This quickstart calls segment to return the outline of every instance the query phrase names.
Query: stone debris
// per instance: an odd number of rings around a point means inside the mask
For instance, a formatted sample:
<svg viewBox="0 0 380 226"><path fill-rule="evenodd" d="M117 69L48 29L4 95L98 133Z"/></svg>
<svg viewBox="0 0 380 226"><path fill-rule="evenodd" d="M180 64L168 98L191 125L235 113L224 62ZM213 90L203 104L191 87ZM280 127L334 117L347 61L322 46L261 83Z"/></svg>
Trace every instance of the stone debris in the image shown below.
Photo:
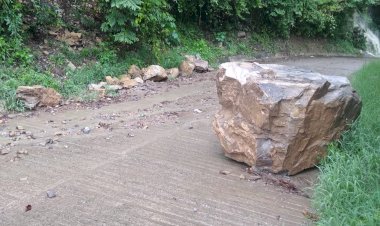
<svg viewBox="0 0 380 226"><path fill-rule="evenodd" d="M223 175L227 175L231 174L231 172L226 170L222 170L218 172Z"/></svg>
<svg viewBox="0 0 380 226"><path fill-rule="evenodd" d="M71 32L67 31L69 30L65 30L64 33L63 33L60 35L58 37L59 40L64 42L68 45L72 47L75 47L82 46L82 35L81 33ZM53 36L57 36L58 34L54 32L55 35Z"/></svg>
<svg viewBox="0 0 380 226"><path fill-rule="evenodd" d="M85 134L89 134L91 132L91 128L87 127L84 127L82 130L83 133Z"/></svg>
<svg viewBox="0 0 380 226"><path fill-rule="evenodd" d="M180 72L178 68L170 68L172 69L167 69L166 72L168 76L169 79L176 79L180 74Z"/></svg>
<svg viewBox="0 0 380 226"><path fill-rule="evenodd" d="M70 61L68 61L67 67L72 71L74 71L78 68Z"/></svg>
<svg viewBox="0 0 380 226"><path fill-rule="evenodd" d="M193 70L199 73L203 73L208 71L209 65L208 61L202 60L200 56L192 56L186 55L188 56L185 56L187 62L191 62L194 66L194 68Z"/></svg>
<svg viewBox="0 0 380 226"><path fill-rule="evenodd" d="M239 31L237 35L239 39L240 38L246 38L247 34L246 36L246 32L242 31Z"/></svg>
<svg viewBox="0 0 380 226"><path fill-rule="evenodd" d="M46 193L48 198L53 198L57 197L57 195L56 191L52 190L48 190Z"/></svg>
<svg viewBox="0 0 380 226"><path fill-rule="evenodd" d="M128 75L133 79L138 78L142 78L142 73L141 69L137 66L135 65L131 65L128 71Z"/></svg>
<svg viewBox="0 0 380 226"><path fill-rule="evenodd" d="M16 92L16 96L19 100L23 101L25 106L30 109L34 109L38 106L45 106L54 107L60 104L62 100L62 97L58 92L51 88L46 88L42 86L19 86Z"/></svg>
<svg viewBox="0 0 380 226"><path fill-rule="evenodd" d="M189 76L193 74L195 68L195 64L192 62L186 60L184 61L180 64L179 69L181 76Z"/></svg>
<svg viewBox="0 0 380 226"><path fill-rule="evenodd" d="M222 64L217 76L217 89L220 103L223 107L215 116L213 126L224 150L226 156L240 162L276 173L283 172L293 175L316 165L322 157L326 155L327 146L330 142L339 138L344 129L358 117L361 110L361 102L359 96L353 91L347 78L335 76L328 76L279 65L262 65L255 63L233 62Z"/></svg>
<svg viewBox="0 0 380 226"><path fill-rule="evenodd" d="M143 79L144 81L149 80L156 82L158 82L166 80L168 77L168 76L165 69L162 67L158 65L152 65L150 66L142 69L143 75Z"/></svg>

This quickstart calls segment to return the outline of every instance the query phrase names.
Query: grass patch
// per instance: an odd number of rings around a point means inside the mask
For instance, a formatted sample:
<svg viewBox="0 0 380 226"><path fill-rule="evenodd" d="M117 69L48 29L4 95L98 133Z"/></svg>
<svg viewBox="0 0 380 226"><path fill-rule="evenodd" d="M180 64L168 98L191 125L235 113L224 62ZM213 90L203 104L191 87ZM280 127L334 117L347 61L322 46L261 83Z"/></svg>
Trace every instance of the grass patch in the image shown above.
<svg viewBox="0 0 380 226"><path fill-rule="evenodd" d="M363 99L363 108L359 120L355 123L350 131L343 135L341 141L335 143L330 146L328 156L322 164L321 168L320 181L316 188L313 203L320 216L319 225L380 225L380 61L376 61L368 64L355 74L352 82L354 87Z"/></svg>

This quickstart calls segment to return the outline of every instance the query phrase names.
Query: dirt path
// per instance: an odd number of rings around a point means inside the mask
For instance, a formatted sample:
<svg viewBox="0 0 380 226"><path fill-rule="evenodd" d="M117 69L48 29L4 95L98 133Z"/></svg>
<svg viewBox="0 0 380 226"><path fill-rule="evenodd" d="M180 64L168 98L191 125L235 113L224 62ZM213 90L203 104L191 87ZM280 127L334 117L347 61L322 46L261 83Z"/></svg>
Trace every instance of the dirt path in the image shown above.
<svg viewBox="0 0 380 226"><path fill-rule="evenodd" d="M212 116L218 108L218 104L213 76L213 72L185 80L150 85L149 89L143 87L131 92L127 101L109 104L100 108L96 105L67 107L38 112L34 116L10 119L1 129L0 145L10 145L9 153L0 157L0 225L306 225L311 223L301 213L310 208L310 200L303 196L289 192L284 188L271 185L247 173L244 165L231 161L223 156L218 142L211 128ZM289 65L303 65L308 68L327 73L348 75L364 63L365 59L352 59L330 58L325 64L314 58L282 62ZM307 190L317 172L313 170L292 179L297 185ZM57 193L56 198L46 198L48 189ZM332 63L335 67L325 68L327 62L341 62L342 66ZM82 130L87 126L92 130L86 135ZM25 212L26 205L31 205L32 210ZM9 131L15 131L14 137L9 137ZM226 175L220 174L221 170L231 172ZM16 126L22 126L24 130L16 130Z"/></svg>

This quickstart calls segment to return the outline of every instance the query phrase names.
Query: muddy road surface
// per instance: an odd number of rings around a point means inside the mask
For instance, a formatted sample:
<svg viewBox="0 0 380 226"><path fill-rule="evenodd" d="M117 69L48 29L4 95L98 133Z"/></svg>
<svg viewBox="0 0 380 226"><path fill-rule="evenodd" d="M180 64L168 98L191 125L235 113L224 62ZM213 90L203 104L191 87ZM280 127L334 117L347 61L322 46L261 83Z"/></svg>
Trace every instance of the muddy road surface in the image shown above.
<svg viewBox="0 0 380 226"><path fill-rule="evenodd" d="M292 192L258 176L247 173L246 166L225 158L211 127L212 116L219 109L214 79L215 73L208 73L164 83L152 83L130 90L116 103L111 100L90 104L72 104L58 108L41 110L25 116L13 116L0 125L0 144L3 148L0 157L0 225L307 225L312 223L305 218L303 213L310 210L310 194L317 170L311 170L290 179L302 192ZM351 58L309 58L284 61L279 63L297 66L327 74L348 76L368 60Z"/></svg>

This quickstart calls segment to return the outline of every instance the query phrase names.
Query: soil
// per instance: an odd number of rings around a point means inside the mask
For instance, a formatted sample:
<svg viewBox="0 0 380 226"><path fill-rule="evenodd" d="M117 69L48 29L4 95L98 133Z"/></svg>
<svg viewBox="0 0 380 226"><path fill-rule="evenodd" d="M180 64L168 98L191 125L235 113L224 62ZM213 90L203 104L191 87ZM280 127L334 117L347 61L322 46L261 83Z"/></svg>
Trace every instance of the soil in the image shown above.
<svg viewBox="0 0 380 226"><path fill-rule="evenodd" d="M218 141L212 130L211 123L214 114L219 109L214 78L215 71L163 83L151 83L129 90L115 98L107 98L91 103L71 103L55 108L47 108L20 115L10 115L0 120L0 146L3 152L0 156L0 225L199 225L305 225L312 224L303 214L312 211L309 198L319 171L312 169L293 177L258 173L244 165L225 158ZM371 59L359 58L299 58L277 61L277 63L301 67L326 74L348 76Z"/></svg>

